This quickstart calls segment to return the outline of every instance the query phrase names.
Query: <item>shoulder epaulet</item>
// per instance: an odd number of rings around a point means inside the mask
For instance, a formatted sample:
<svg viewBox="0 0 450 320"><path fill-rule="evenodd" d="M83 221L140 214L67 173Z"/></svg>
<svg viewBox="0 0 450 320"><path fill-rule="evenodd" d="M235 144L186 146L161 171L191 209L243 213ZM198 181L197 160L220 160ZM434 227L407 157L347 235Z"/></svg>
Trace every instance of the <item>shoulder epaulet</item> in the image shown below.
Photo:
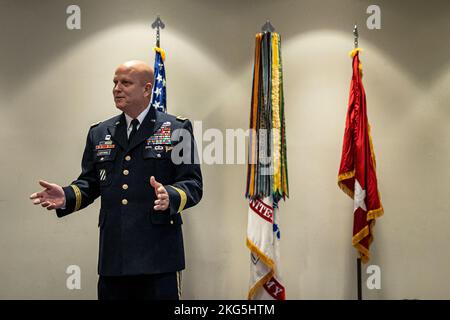
<svg viewBox="0 0 450 320"><path fill-rule="evenodd" d="M177 116L176 119L183 122L189 119L187 119L187 118L179 116Z"/></svg>
<svg viewBox="0 0 450 320"><path fill-rule="evenodd" d="M91 124L90 128L91 126L91 128L95 127L101 123L101 121Z"/></svg>

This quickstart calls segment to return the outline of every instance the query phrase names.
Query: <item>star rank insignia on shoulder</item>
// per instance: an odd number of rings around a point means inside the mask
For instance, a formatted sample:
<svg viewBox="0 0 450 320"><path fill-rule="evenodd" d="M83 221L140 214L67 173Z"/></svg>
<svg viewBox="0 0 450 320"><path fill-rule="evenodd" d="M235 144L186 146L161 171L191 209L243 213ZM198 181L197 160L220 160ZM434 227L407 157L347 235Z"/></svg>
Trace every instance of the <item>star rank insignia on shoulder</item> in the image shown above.
<svg viewBox="0 0 450 320"><path fill-rule="evenodd" d="M92 128L97 126L102 122L100 121L97 122L92 124L91 125L90 127Z"/></svg>
<svg viewBox="0 0 450 320"><path fill-rule="evenodd" d="M177 116L176 119L183 122L189 119L186 118L181 116Z"/></svg>

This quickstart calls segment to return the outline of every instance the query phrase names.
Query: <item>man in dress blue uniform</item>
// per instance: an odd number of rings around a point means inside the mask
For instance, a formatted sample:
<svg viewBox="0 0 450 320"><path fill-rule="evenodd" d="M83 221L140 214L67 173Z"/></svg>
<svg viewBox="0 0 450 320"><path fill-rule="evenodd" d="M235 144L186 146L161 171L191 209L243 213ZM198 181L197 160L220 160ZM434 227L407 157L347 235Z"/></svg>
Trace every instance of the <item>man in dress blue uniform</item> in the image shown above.
<svg viewBox="0 0 450 320"><path fill-rule="evenodd" d="M159 112L149 105L153 83L153 69L141 61L129 61L119 66L115 71L113 94L116 106L123 113L108 120L92 125L89 131L82 161L82 171L79 177L68 186L64 187L41 180L40 185L46 189L30 196L34 204L56 211L57 216L61 217L82 209L92 203L97 197L101 196L101 206L98 225L100 229L98 274L98 299L178 299L180 290L179 274L185 267L184 252L180 212L197 204L202 198L202 174L197 159L196 148L190 120Z"/></svg>

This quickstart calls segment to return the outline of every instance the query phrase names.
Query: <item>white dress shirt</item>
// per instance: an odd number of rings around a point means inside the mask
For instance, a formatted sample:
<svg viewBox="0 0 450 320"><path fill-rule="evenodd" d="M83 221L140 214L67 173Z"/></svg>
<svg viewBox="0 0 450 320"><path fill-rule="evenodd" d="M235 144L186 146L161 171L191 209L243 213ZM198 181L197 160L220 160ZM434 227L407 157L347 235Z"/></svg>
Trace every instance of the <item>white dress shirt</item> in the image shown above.
<svg viewBox="0 0 450 320"><path fill-rule="evenodd" d="M139 123L137 127L137 131L138 130L148 112L149 112L150 106L150 104L149 104L146 109L145 109L140 113L136 119L140 122ZM131 121L134 119L125 113L125 117L127 126L127 136L128 138L132 130Z"/></svg>

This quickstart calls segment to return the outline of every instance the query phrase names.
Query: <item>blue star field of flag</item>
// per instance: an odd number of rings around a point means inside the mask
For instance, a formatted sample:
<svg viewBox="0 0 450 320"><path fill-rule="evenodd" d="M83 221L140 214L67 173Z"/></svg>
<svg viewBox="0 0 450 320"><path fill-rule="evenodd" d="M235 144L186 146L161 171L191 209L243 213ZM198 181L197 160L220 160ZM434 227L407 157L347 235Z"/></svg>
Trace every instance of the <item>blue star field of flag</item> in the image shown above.
<svg viewBox="0 0 450 320"><path fill-rule="evenodd" d="M151 105L156 108L156 110L167 113L166 96L166 79L165 72L164 61L159 48L155 53L155 60L154 69L155 75L154 82Z"/></svg>

